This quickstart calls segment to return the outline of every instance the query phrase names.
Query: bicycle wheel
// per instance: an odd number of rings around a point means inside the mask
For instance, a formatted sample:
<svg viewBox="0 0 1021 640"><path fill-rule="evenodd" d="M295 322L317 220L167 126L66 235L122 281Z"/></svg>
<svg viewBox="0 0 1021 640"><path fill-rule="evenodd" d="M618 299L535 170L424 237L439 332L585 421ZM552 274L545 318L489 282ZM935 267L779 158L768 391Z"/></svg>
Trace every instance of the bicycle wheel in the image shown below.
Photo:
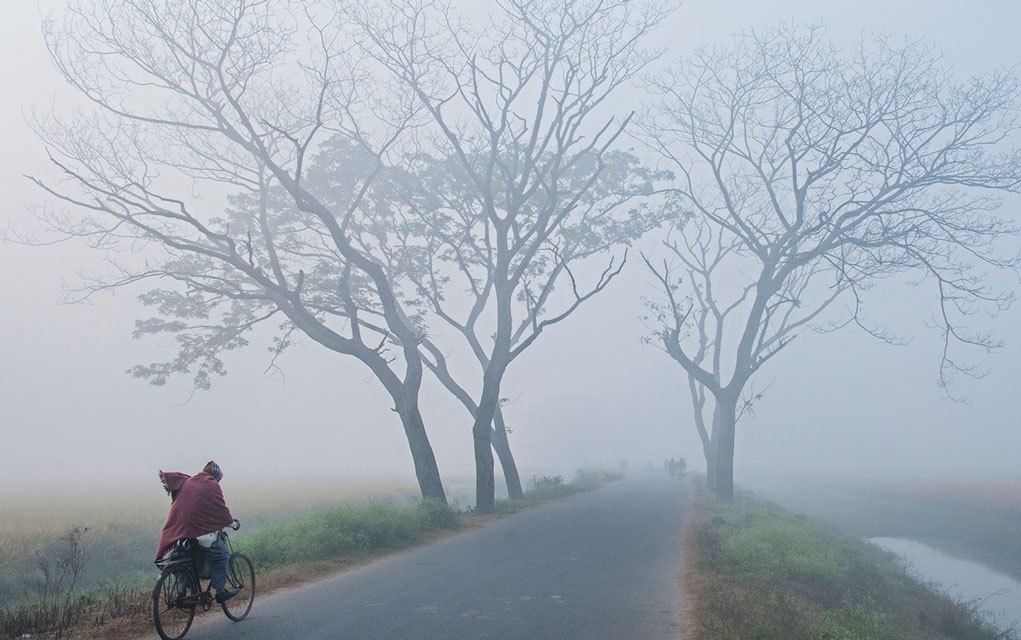
<svg viewBox="0 0 1021 640"><path fill-rule="evenodd" d="M185 605L184 601L193 589L189 572L181 567L171 567L163 571L157 581L152 594L152 609L153 621L156 631L163 640L179 640L184 637L191 625L195 614L195 604Z"/></svg>
<svg viewBox="0 0 1021 640"><path fill-rule="evenodd" d="M227 587L240 590L238 595L222 603L223 611L228 618L234 621L243 620L249 613L253 604L255 595L255 573L253 563L242 553L231 553L229 560Z"/></svg>

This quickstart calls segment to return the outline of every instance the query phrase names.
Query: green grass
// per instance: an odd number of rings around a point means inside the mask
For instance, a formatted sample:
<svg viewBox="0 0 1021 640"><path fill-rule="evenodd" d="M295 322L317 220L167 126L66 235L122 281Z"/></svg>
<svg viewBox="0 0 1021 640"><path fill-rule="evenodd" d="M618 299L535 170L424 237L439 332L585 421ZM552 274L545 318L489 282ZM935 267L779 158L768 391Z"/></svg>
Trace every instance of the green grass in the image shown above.
<svg viewBox="0 0 1021 640"><path fill-rule="evenodd" d="M347 506L315 510L285 523L269 526L251 535L238 537L235 548L249 555L257 567L266 569L306 562L349 556L369 556L407 547L420 542L432 533L460 529L460 514L453 508L439 503L425 501L409 508L377 503L363 506Z"/></svg>
<svg viewBox="0 0 1021 640"><path fill-rule="evenodd" d="M832 589L847 577L847 558L828 544L829 534L822 526L802 520L792 520L779 513L756 513L746 524L735 526L728 523L733 532L723 540L722 552L728 563L743 571L768 578L790 580Z"/></svg>
<svg viewBox="0 0 1021 640"><path fill-rule="evenodd" d="M685 537L689 568L686 574L687 597L697 602L692 620L694 640L960 640L1003 640L1014 636L997 633L980 619L973 606L955 601L913 580L894 556L856 538L842 535L830 526L742 493L730 504L716 503L701 486L696 487L697 506Z"/></svg>

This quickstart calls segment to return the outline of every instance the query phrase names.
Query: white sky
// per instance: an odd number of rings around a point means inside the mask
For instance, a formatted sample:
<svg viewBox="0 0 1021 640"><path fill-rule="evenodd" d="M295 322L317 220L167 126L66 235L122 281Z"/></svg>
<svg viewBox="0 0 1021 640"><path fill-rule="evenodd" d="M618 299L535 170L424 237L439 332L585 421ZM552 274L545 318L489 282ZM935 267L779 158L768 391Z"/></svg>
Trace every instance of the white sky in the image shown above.
<svg viewBox="0 0 1021 640"><path fill-rule="evenodd" d="M59 306L62 280L74 281L76 271L100 266L87 250L71 245L35 249L0 243L0 489L13 490L64 483L149 483L157 468L196 470L210 457L220 461L229 477L250 481L273 477L330 481L356 476L413 479L404 436L385 394L361 365L306 343L284 357L285 382L262 374L268 358L259 344L227 361L231 375L191 398L188 380L156 389L123 373L133 364L166 358L169 340L132 341L132 322L144 313L131 291L97 298L92 305ZM754 419L741 425L738 437L738 475L767 470L848 473L1016 474L1021 444L1021 309L1002 315L994 327L1008 340L1007 350L989 359L993 374L979 383L961 385L974 401L969 406L949 402L936 387L937 337L923 327L928 314L918 306L919 296L892 285L877 290L873 305L887 320L916 338L907 348L884 347L852 332L802 340L777 360L762 381L772 384ZM514 448L526 476L541 469L567 472L584 463L611 464L620 456L638 464L683 454L695 465L701 464L683 373L662 354L641 344L640 301L648 281L634 260L625 276L607 293L547 335L509 373L503 394L516 400L507 410ZM658 36L678 54L752 26L769 26L782 19L825 24L831 37L849 41L863 32L881 31L925 40L944 47L948 60L963 74L1021 61L1016 29L1021 22L1021 4L1004 0L979 2L876 0L821 3L817 1L689 0ZM21 174L48 172L43 149L24 122L26 110L69 99L47 58L40 33L40 9L33 0L6 1L0 26L0 133L1 223L32 229L30 208L46 201ZM470 419L433 383L424 392L427 426L443 472L448 477L472 473Z"/></svg>

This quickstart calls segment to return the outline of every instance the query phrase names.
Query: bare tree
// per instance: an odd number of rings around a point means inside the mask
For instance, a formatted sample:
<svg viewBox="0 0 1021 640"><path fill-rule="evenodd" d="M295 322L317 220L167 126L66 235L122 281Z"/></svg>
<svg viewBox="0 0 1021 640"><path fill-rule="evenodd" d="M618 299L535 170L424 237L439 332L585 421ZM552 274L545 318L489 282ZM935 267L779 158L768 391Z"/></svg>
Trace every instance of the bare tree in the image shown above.
<svg viewBox="0 0 1021 640"><path fill-rule="evenodd" d="M471 193L471 209L457 210L453 217L468 235L454 264L475 302L465 315L445 311L439 287L426 282L434 312L473 343L482 337L478 360L484 366L472 431L476 463L478 511L493 511L494 491L491 427L500 404L500 390L506 368L550 326L566 318L588 299L602 291L619 271L621 262L612 260L590 286L575 280L563 307L551 309L554 280L541 275L557 271L566 282L573 279L565 261L557 256L559 231L579 223L589 209L585 199L597 187L605 167L604 159L630 120L602 114L606 101L657 55L643 48L642 40L668 13L660 2L565 0L506 0L499 2L492 21L483 28L472 30L440 3L389 1L350 10L361 27L364 49L392 73L431 118L432 127L423 142L439 156L457 165L456 177Z"/></svg>
<svg viewBox="0 0 1021 640"><path fill-rule="evenodd" d="M398 228L405 233L412 228L416 234L399 238L403 256L417 264L404 269L424 305L444 324L454 328L478 364L481 380L492 356L486 344L491 329L485 315L495 296L495 270L489 260L495 253L493 234L476 189L456 158L438 159L418 157L406 182L415 186L407 198ZM612 259L597 278L596 286L586 292L580 288L578 270L586 261L627 243L661 223L657 211L641 198L653 190L655 180L664 178L645 169L632 154L610 151L602 157L599 177L585 188L597 166L595 158L581 159L559 179L565 193L579 193L574 212L551 234L522 277L511 312L516 322L510 340L512 352L524 343L535 341L550 310L564 318L588 297L599 292L622 267ZM479 408L465 381L458 381L448 367L446 351L427 338L425 363L474 418ZM503 466L509 497L522 496L520 479L509 444L501 397L494 413L491 443Z"/></svg>
<svg viewBox="0 0 1021 640"><path fill-rule="evenodd" d="M108 254L114 273L85 282L80 295L155 280L173 285L148 291L141 300L157 309L157 317L137 323L136 335L168 332L178 335L179 353L173 361L137 367L134 372L159 384L175 373L192 373L199 388L224 371L220 353L245 346L249 332L257 325L279 318L275 350L283 350L297 331L333 352L358 358L386 389L403 424L423 498L446 499L419 408L419 394L424 370L419 352L420 332L403 308L399 292L369 246L352 232L370 209L373 183L404 132L414 124L418 107L369 74L336 16L295 1L286 6L265 0L99 0L71 3L62 20L46 23L46 39L57 68L90 106L68 119L56 118L38 127L62 180L33 179L69 210L49 209L42 219L67 238L80 238ZM327 138L347 150L348 165L326 167L310 158ZM329 200L307 187L306 174L319 168L332 170L335 184ZM217 194L223 194L227 207L215 205ZM387 351L387 342L398 345L394 354Z"/></svg>
<svg viewBox="0 0 1021 640"><path fill-rule="evenodd" d="M443 278L425 270L439 267L432 261L423 259L422 248L430 245L431 225L424 222L426 217L435 217L435 212L422 213L408 210L408 203L417 199L411 194L422 194L421 177L408 172L407 167L383 167L364 199L372 202L349 228L353 239L359 247L375 256L386 270L390 280L408 290L405 309L409 314L408 321L420 328L420 342L423 352L423 363L433 372L444 387L473 415L477 409L472 396L454 377L447 365L445 353L429 335L422 309L427 304L419 295L420 283ZM327 170L309 172L306 180L310 189L329 202L345 199L349 186L336 178L344 174L345 168L361 166L370 160L356 149L328 143L318 156L316 165L323 165ZM523 494L514 458L507 439L502 414L498 410L492 437L493 447L503 466L509 497L520 498ZM374 309L363 307L359 320L368 331L374 330L385 337L381 319L373 316ZM343 309L331 292L336 288L328 282L321 290L325 309Z"/></svg>
<svg viewBox="0 0 1021 640"><path fill-rule="evenodd" d="M664 260L645 258L661 294L649 303L656 342L686 371L713 488L720 498L732 498L735 426L742 410L762 394L748 393L753 375L808 328L826 331L853 324L886 341L897 337L866 322L862 295L879 280L897 275L934 290L943 345L939 381L945 389L955 374L983 375L959 348L994 351L1001 343L968 321L978 313L996 314L1011 302L1013 294L995 290L986 277L988 269L1018 269L1018 257L1003 253L999 240L1017 231L1012 223L995 215L999 194L1021 188L1021 152L1006 147L1017 128L1017 80L1008 70L956 82L936 51L917 43L896 44L881 38L846 53L827 42L821 29L784 26L739 37L727 48L706 49L651 84L660 99L642 123L640 136L679 176L670 193L674 209L685 212L666 241ZM712 398L711 432L703 414Z"/></svg>

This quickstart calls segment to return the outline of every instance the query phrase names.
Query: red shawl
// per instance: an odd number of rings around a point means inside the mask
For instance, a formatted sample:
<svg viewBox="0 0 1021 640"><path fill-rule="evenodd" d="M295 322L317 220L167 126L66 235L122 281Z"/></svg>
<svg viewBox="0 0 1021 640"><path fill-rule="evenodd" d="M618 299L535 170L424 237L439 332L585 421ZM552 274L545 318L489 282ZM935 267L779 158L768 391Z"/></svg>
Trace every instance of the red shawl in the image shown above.
<svg viewBox="0 0 1021 640"><path fill-rule="evenodd" d="M233 522L233 517L225 502L219 483L213 476L205 472L201 472L194 476L172 472L165 473L161 471L160 475L165 487L173 495L173 500L168 518L162 532L156 558L158 559L176 542L181 539L199 536L222 529Z"/></svg>

